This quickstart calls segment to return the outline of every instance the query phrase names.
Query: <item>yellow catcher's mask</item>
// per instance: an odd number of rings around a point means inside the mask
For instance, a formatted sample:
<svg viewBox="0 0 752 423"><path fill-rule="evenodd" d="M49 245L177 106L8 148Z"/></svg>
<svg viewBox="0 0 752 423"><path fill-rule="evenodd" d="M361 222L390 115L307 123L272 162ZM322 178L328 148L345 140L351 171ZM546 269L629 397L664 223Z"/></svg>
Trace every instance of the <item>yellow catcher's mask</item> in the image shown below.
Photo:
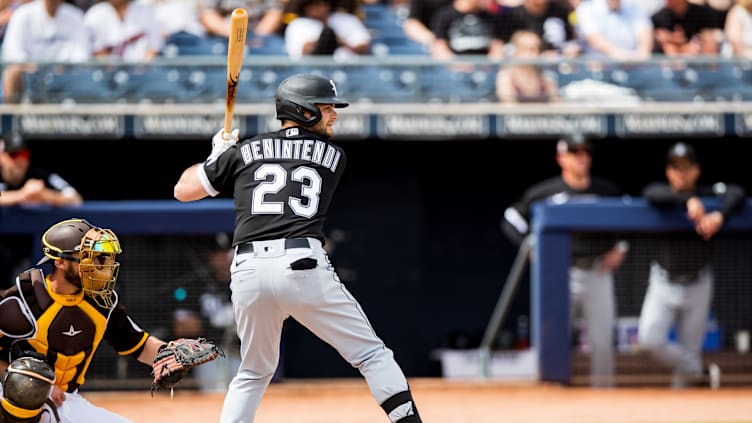
<svg viewBox="0 0 752 423"><path fill-rule="evenodd" d="M120 263L115 260L122 251L117 237L111 230L94 227L87 232L81 240L79 271L83 292L94 300L97 305L107 308L113 308L113 292L119 271Z"/></svg>

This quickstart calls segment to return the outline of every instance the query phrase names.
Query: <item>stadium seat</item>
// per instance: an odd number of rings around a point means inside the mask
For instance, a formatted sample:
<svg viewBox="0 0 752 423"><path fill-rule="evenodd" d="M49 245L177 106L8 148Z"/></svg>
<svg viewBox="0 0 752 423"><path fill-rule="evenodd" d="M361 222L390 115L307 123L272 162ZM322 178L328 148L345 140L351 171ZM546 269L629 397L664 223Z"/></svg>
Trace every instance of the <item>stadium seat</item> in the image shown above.
<svg viewBox="0 0 752 423"><path fill-rule="evenodd" d="M196 101L211 102L225 99L227 82L227 72L226 67L208 66L188 70L186 77L186 84L195 91Z"/></svg>
<svg viewBox="0 0 752 423"><path fill-rule="evenodd" d="M678 81L685 87L695 91L704 99L710 101L735 101L746 100L750 98L750 90L752 90L752 84L748 83L743 77L742 70L737 66L730 64L720 64L722 65L704 66L691 66L683 70L679 74Z"/></svg>
<svg viewBox="0 0 752 423"><path fill-rule="evenodd" d="M430 53L427 47L412 40L404 36L398 36L394 37L385 37L373 40L372 45L372 50L373 54L382 56L387 55L411 55L428 56Z"/></svg>
<svg viewBox="0 0 752 423"><path fill-rule="evenodd" d="M362 7L364 14L364 24L372 33L376 37L383 35L394 34L401 34L403 21L388 5L382 4L364 4Z"/></svg>
<svg viewBox="0 0 752 423"><path fill-rule="evenodd" d="M584 66L568 64L563 64L551 69L546 69L543 71L554 77L559 87L561 88L573 82L582 81L588 79L593 79L598 80L598 75L593 73Z"/></svg>
<svg viewBox="0 0 752 423"><path fill-rule="evenodd" d="M682 87L675 85L667 85L665 86L649 87L638 90L637 91L641 99L649 101L666 102L691 102L704 101L697 91L686 87Z"/></svg>
<svg viewBox="0 0 752 423"><path fill-rule="evenodd" d="M422 67L420 80L422 96L429 102L484 102L495 101L495 72L493 68L474 65L472 70L451 69L443 64L434 66Z"/></svg>
<svg viewBox="0 0 752 423"><path fill-rule="evenodd" d="M284 38L278 35L269 35L265 36L253 36L248 39L246 53L252 56L255 55L276 55L287 56L287 51L286 53Z"/></svg>
<svg viewBox="0 0 752 423"><path fill-rule="evenodd" d="M664 87L668 85L675 86L676 84L671 70L667 68L663 68L656 64L651 64L638 66L621 66L607 70L605 73L607 82L621 86L635 89L636 90L647 89L657 87Z"/></svg>
<svg viewBox="0 0 752 423"><path fill-rule="evenodd" d="M168 68L160 67L134 67L120 69L114 76L119 96L129 102L150 102L163 103L191 101L195 100L195 95L186 82L185 69L173 67Z"/></svg>
<svg viewBox="0 0 752 423"><path fill-rule="evenodd" d="M403 70L382 66L355 66L347 69L342 78L334 75L333 79L339 84L342 92L347 93L346 97L353 101L372 102L404 102L416 100L418 89L416 72L411 69Z"/></svg>
<svg viewBox="0 0 752 423"><path fill-rule="evenodd" d="M365 13L364 24L371 34L372 38L372 50L373 54L382 56L387 55L427 55L428 51L421 45L416 43L405 35L403 28L405 17L397 13L396 9L384 4L366 4L362 6Z"/></svg>
<svg viewBox="0 0 752 423"><path fill-rule="evenodd" d="M191 55L219 55L226 54L227 46L227 40L219 37L201 37L184 31L180 31L169 36L165 41L165 46L162 51L164 56L169 57Z"/></svg>
<svg viewBox="0 0 752 423"><path fill-rule="evenodd" d="M118 99L111 83L110 74L107 70L87 67L70 66L62 68L52 69L44 74L42 80L35 85L39 92L32 96L32 100L48 103L64 102L87 103L95 103L114 102Z"/></svg>
<svg viewBox="0 0 752 423"><path fill-rule="evenodd" d="M222 67L212 66L210 67L201 67L187 71L186 80L186 84L192 92L194 102L204 102L209 103L225 101L227 90L227 69ZM238 88L236 94L236 103L244 103L262 101L268 101L268 97L264 97L260 91L254 77L258 70L247 67L241 70Z"/></svg>

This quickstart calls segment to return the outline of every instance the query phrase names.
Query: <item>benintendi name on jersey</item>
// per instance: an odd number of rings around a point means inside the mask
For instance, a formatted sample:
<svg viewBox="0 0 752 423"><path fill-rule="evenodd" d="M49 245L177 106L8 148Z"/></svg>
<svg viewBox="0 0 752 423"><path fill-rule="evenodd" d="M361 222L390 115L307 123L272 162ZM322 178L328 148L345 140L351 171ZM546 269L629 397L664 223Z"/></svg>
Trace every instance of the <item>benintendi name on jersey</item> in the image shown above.
<svg viewBox="0 0 752 423"><path fill-rule="evenodd" d="M329 169L332 173L336 172L336 169L341 157L341 152L335 147L323 141L306 139L307 140L299 140L277 139L266 138L259 140L255 140L241 146L240 149L243 160L247 164L255 161L275 159L302 160L316 163Z"/></svg>

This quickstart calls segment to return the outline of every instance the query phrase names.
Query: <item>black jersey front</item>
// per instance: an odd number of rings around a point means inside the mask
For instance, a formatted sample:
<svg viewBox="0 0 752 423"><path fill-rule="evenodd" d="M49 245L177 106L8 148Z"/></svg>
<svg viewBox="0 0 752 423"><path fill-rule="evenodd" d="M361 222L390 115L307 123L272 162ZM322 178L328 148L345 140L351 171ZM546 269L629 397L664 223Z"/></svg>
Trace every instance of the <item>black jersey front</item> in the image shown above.
<svg viewBox="0 0 752 423"><path fill-rule="evenodd" d="M622 190L611 181L595 176L591 177L589 187L582 189L575 189L566 184L563 178L559 175L540 182L527 189L520 200L516 202L505 211L501 226L502 232L513 242L520 244L529 231L533 205L538 201L550 198L560 197L561 202L569 198L606 197L616 197L622 195ZM614 236L603 236L599 234L593 235L576 233L572 240L572 254L574 259L592 257L593 252L601 253L611 248L618 239Z"/></svg>
<svg viewBox="0 0 752 423"><path fill-rule="evenodd" d="M259 135L240 141L223 153L214 161L209 160L199 167L199 173L206 189L213 197L228 188L233 188L236 220L233 245L259 240L300 237L314 237L324 241L323 227L333 195L339 183L346 164L345 151L328 140L323 140L314 133L299 127L293 127Z"/></svg>

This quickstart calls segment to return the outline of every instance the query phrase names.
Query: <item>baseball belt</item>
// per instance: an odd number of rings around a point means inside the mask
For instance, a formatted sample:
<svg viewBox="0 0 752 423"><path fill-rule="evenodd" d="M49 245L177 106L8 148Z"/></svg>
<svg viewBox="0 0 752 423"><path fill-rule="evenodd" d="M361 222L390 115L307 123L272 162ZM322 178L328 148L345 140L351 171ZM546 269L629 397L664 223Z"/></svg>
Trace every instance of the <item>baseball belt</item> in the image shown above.
<svg viewBox="0 0 752 423"><path fill-rule="evenodd" d="M308 238L286 238L284 244L286 250L290 249L299 248L311 248ZM250 253L254 252L253 242L249 242L238 245L237 250L238 254L246 253Z"/></svg>

